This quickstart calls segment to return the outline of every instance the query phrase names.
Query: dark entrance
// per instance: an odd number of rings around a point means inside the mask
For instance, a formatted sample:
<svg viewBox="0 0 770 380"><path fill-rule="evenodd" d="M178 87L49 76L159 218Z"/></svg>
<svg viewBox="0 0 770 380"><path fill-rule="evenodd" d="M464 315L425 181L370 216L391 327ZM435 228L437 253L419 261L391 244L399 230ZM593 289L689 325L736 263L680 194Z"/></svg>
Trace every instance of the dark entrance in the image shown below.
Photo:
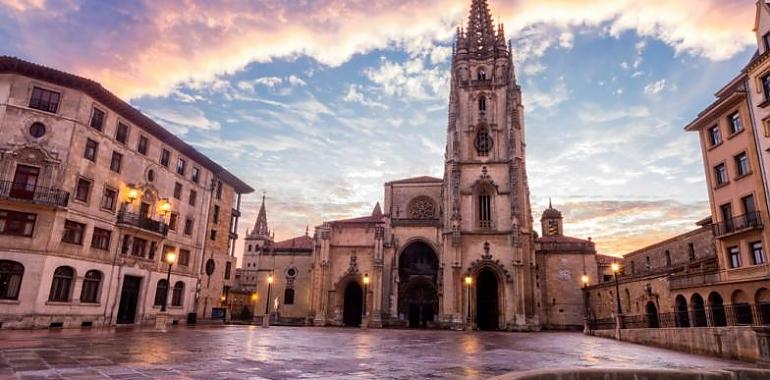
<svg viewBox="0 0 770 380"><path fill-rule="evenodd" d="M23 199L33 199L38 180L39 168L19 164L16 169L10 194L11 197Z"/></svg>
<svg viewBox="0 0 770 380"><path fill-rule="evenodd" d="M343 320L344 326L349 327L359 327L362 321L363 303L363 291L360 285L356 281L351 281L346 287L344 293Z"/></svg>
<svg viewBox="0 0 770 380"><path fill-rule="evenodd" d="M715 292L710 294L708 298L709 304L709 308L711 313L712 321L713 326L721 327L727 325L726 315L723 303L723 298L717 293Z"/></svg>
<svg viewBox="0 0 770 380"><path fill-rule="evenodd" d="M692 306L693 310L693 327L707 327L708 325L706 312L705 308L705 304L703 298L697 293L692 296L691 301Z"/></svg>
<svg viewBox="0 0 770 380"><path fill-rule="evenodd" d="M477 280L476 299L477 300L476 321L478 329L483 330L495 330L499 329L498 283L497 277L491 270L485 269L479 273Z"/></svg>
<svg viewBox="0 0 770 380"><path fill-rule="evenodd" d="M414 242L405 248L399 259L399 313L405 317L410 328L425 328L434 320L438 310L438 292L437 288L438 266L438 257L428 244L421 242Z"/></svg>
<svg viewBox="0 0 770 380"><path fill-rule="evenodd" d="M135 322L136 312L140 289L141 281L141 277L125 276L123 284L117 318L117 324L130 324Z"/></svg>
<svg viewBox="0 0 770 380"><path fill-rule="evenodd" d="M658 317L658 313L657 308L654 302L648 302L646 306L647 320L649 328L659 328L660 325Z"/></svg>
<svg viewBox="0 0 770 380"><path fill-rule="evenodd" d="M677 327L690 327L690 323L689 319L687 302L685 298L681 295L677 296L675 301L676 305L676 323Z"/></svg>

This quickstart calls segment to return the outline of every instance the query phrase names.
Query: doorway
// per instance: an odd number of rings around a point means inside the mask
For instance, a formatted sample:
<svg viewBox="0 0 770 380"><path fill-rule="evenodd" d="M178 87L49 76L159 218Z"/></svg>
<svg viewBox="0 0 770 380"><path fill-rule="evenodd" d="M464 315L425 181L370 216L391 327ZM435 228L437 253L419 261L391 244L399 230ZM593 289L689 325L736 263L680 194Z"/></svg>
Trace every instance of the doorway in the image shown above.
<svg viewBox="0 0 770 380"><path fill-rule="evenodd" d="M476 304L477 308L476 313L476 321L478 329L483 330L499 330L498 282L497 276L490 269L483 269L479 274L477 279L476 298Z"/></svg>
<svg viewBox="0 0 770 380"><path fill-rule="evenodd" d="M129 276L125 276L122 289L117 318L117 324L131 324L135 322L137 306L139 296L141 281L141 277Z"/></svg>
<svg viewBox="0 0 770 380"><path fill-rule="evenodd" d="M409 328L427 328L434 320L439 311L438 294L438 287L437 283L439 267L438 257L432 247L425 242L417 241L408 245L399 256L399 286L398 310L401 315L405 317Z"/></svg>
<svg viewBox="0 0 770 380"><path fill-rule="evenodd" d="M660 326L658 316L658 312L655 303L651 301L647 303L646 308L647 318L648 324L648 328L659 328Z"/></svg>
<svg viewBox="0 0 770 380"><path fill-rule="evenodd" d="M351 281L346 287L344 292L343 321L344 326L349 327L360 327L362 321L363 303L363 291L360 285L355 281Z"/></svg>

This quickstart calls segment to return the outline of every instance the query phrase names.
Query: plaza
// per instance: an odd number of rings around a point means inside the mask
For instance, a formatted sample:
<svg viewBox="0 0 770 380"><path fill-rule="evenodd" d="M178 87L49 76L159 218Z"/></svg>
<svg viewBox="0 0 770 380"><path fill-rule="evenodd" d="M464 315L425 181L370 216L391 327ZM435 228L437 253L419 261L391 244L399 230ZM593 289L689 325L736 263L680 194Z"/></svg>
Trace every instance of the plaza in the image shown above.
<svg viewBox="0 0 770 380"><path fill-rule="evenodd" d="M193 327L177 326L164 332L134 328L44 331L5 331L0 334L0 379L72 379L97 378L140 379L144 378L187 379L275 379L296 378L351 379L407 379L426 378L449 379L482 379L515 371L564 368L634 368L715 369L752 366L744 363L693 355L566 332L540 333L470 332L415 330L272 327L268 329L253 326Z"/></svg>

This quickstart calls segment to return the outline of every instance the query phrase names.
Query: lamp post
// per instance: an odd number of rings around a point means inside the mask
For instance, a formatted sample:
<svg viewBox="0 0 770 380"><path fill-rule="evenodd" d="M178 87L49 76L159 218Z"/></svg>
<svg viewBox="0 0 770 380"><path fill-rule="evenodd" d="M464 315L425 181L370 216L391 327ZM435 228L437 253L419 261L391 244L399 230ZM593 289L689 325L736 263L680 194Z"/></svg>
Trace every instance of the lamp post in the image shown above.
<svg viewBox="0 0 770 380"><path fill-rule="evenodd" d="M363 298L362 319L362 325L361 323L362 328L366 328L367 326L367 303L368 291L368 287L370 280L368 274L369 273L365 273L363 278L364 290Z"/></svg>
<svg viewBox="0 0 770 380"><path fill-rule="evenodd" d="M269 304L270 300L271 288L273 281L273 277L272 273L267 277L268 286L266 299L265 314L263 318L263 322L262 327L264 328L268 328L269 326Z"/></svg>
<svg viewBox="0 0 770 380"><path fill-rule="evenodd" d="M256 312L257 304L259 297L257 292L255 292L251 294L252 310L253 310L252 315L252 320L255 321L256 317Z"/></svg>
<svg viewBox="0 0 770 380"><path fill-rule="evenodd" d="M168 294L171 289L170 282L170 278L172 267L176 260L176 254L173 252L168 252L165 256L165 260L168 265L167 277L166 281L167 287L165 296L162 303L161 312L166 312L167 308Z"/></svg>
<svg viewBox="0 0 770 380"><path fill-rule="evenodd" d="M466 326L466 330L472 330L471 313L471 288L473 281L472 277L469 275L467 275L464 280L465 284L467 288L467 305Z"/></svg>
<svg viewBox="0 0 770 380"><path fill-rule="evenodd" d="M611 263L611 268L614 274L616 291L616 302L617 306L616 321L616 339L620 341L621 335L621 331L623 323L622 314L622 310L620 301L619 286L619 277L620 265L616 262Z"/></svg>
<svg viewBox="0 0 770 380"><path fill-rule="evenodd" d="M583 295L584 313L584 334L588 334L590 331L589 317L588 296L587 288L589 283L589 278L587 274L583 274L581 278L582 286L583 284L582 291Z"/></svg>

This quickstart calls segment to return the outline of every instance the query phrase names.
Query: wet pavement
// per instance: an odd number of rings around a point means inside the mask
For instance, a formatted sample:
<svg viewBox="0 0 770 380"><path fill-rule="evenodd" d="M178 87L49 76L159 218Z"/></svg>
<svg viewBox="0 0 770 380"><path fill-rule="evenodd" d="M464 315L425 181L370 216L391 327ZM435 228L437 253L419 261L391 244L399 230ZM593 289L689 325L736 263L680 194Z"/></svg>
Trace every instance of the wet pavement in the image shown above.
<svg viewBox="0 0 770 380"><path fill-rule="evenodd" d="M111 329L43 331L0 331L0 379L85 379L100 378L133 379L159 378L170 379L283 379L306 378L341 379L402 379L431 378L480 379L513 371L567 367L714 369L750 365L621 342L574 333L529 333L473 332L322 328L229 326L225 327L175 327L164 333L151 330Z"/></svg>

